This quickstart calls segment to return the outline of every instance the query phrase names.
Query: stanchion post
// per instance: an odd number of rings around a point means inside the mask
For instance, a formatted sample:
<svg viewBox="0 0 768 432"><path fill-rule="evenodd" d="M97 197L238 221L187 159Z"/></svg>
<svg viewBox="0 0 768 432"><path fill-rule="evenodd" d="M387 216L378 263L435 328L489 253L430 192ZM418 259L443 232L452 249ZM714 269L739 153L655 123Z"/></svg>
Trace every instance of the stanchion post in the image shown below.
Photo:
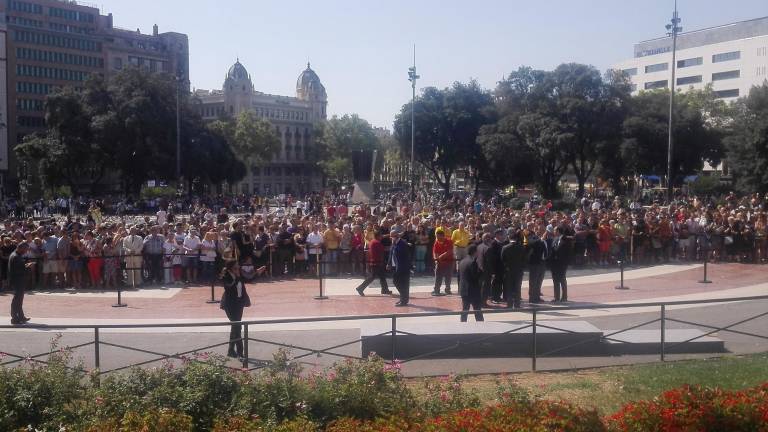
<svg viewBox="0 0 768 432"><path fill-rule="evenodd" d="M315 300L322 300L329 299L327 298L329 297L324 294L323 285L323 272L321 269L321 261L319 256L318 255L317 266L317 270L319 285L319 295L314 297Z"/></svg>
<svg viewBox="0 0 768 432"><path fill-rule="evenodd" d="M625 290L630 288L624 284L624 261L619 259L618 263L620 268L620 285L615 287L615 289L621 290Z"/></svg>
<svg viewBox="0 0 768 432"><path fill-rule="evenodd" d="M127 305L128 304L122 303L122 299L121 296L122 292L121 285L118 284L117 289L117 303L112 305L112 307L118 308L119 307L126 307ZM133 280L133 286L135 289L135 277Z"/></svg>
<svg viewBox="0 0 768 432"><path fill-rule="evenodd" d="M712 281L708 279L708 271L707 273L708 267L709 249L705 247L704 256L704 262L703 273L704 271L703 279L698 282L700 283L707 284L712 283Z"/></svg>
<svg viewBox="0 0 768 432"><path fill-rule="evenodd" d="M213 304L220 303L220 301L215 299L215 274L211 279L211 288L210 286L211 291L211 295L210 299L205 302L208 304Z"/></svg>

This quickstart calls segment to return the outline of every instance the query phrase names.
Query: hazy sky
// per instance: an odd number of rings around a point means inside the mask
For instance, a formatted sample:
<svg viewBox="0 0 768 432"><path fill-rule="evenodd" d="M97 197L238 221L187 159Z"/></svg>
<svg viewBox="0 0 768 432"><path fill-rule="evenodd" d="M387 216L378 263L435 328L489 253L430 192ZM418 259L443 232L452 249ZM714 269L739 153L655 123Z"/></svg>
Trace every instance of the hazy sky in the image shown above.
<svg viewBox="0 0 768 432"><path fill-rule="evenodd" d="M377 0L294 0L284 1L238 0L99 0L103 13L114 13L116 26L149 32L156 22L162 31L175 31L189 34L191 85L196 88L221 88L226 71L238 56L251 75L256 90L272 94L295 95L296 78L309 60L327 89L330 114L357 113L376 126L391 127L394 116L412 95L407 79L407 68L412 64L412 44L416 44L420 88L428 86L446 87L453 82L474 78L489 89L506 74L522 65L551 69L564 62L580 62L594 65L602 71L614 63L632 56L632 43L665 35L664 26L672 16L673 0ZM679 0L678 5L685 31L768 15L768 0Z"/></svg>

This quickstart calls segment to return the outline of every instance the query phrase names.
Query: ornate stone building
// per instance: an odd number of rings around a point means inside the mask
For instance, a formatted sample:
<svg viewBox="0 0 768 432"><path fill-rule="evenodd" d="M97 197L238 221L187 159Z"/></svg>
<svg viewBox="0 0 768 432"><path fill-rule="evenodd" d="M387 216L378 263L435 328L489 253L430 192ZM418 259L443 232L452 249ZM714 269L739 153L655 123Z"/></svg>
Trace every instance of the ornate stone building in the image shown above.
<svg viewBox="0 0 768 432"><path fill-rule="evenodd" d="M242 111L251 110L258 116L271 122L282 144L280 151L271 162L263 166L250 166L246 177L238 184L233 186L233 192L259 194L268 196L282 194L301 195L308 192L321 190L323 186L323 176L316 164L311 158L311 148L315 145L314 136L316 124L326 118L327 98L326 91L318 76L310 67L309 62L296 81L296 97L266 94L255 90L250 75L239 60L228 69L222 90L196 90L193 96L200 114L206 120L213 120L226 115L237 117Z"/></svg>

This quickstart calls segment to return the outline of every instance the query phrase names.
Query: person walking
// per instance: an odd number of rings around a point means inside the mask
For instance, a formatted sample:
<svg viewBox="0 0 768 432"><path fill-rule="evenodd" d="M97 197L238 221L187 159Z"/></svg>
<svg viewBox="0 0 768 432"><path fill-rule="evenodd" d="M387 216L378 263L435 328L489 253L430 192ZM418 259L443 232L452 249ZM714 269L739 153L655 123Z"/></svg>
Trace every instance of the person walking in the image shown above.
<svg viewBox="0 0 768 432"><path fill-rule="evenodd" d="M388 295L392 293L388 287L385 270L386 265L385 260L384 247L381 242L381 232L375 232L374 239L369 242L368 251L368 260L369 276L355 289L360 296L364 296L364 290L376 279L380 280L381 290L381 294Z"/></svg>
<svg viewBox="0 0 768 432"><path fill-rule="evenodd" d="M228 319L232 322L238 324L232 324L231 326L227 356L235 358L243 358L242 325L239 323L242 319L244 307L251 307L251 301L246 290L245 282L240 272L239 266L236 260L226 261L223 272L221 276L224 284L224 292L221 297L220 308L225 311ZM267 270L265 266L258 268L257 273L260 274Z"/></svg>
<svg viewBox="0 0 768 432"><path fill-rule="evenodd" d="M467 249L467 255L459 262L459 291L462 301L462 313L460 319L461 322L466 322L468 317L468 313L470 306L473 308L476 322L480 322L484 321L484 317L481 311L482 303L482 287L480 282L481 274L477 260L477 245L471 244Z"/></svg>
<svg viewBox="0 0 768 432"><path fill-rule="evenodd" d="M409 248L407 243L401 238L402 232L400 229L394 229L390 232L390 236L392 243L388 264L389 268L394 269L393 281L396 288L400 294L400 301L394 305L398 307L403 307L408 305L409 301L410 267L411 261L409 255Z"/></svg>
<svg viewBox="0 0 768 432"><path fill-rule="evenodd" d="M27 242L21 242L11 254L8 261L8 279L10 287L13 289L13 298L11 304L11 324L16 325L24 324L31 319L23 313L23 308L24 292L26 284L28 269L34 268L35 261L27 262L23 255L29 250Z"/></svg>

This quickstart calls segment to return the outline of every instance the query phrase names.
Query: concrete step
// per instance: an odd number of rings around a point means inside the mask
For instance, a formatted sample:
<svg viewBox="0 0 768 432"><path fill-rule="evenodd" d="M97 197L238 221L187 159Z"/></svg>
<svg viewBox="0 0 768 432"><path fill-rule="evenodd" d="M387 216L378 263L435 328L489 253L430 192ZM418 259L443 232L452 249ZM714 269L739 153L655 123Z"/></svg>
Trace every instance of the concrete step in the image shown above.
<svg viewBox="0 0 768 432"><path fill-rule="evenodd" d="M670 354L695 353L721 353L726 352L724 341L718 338L710 336L703 336L705 332L695 329L665 329L665 351ZM660 330L645 330L637 329L623 332L609 337L610 340L606 340L607 353L611 355L642 354L659 354L661 349L660 340ZM617 330L605 330L605 334L611 334Z"/></svg>
<svg viewBox="0 0 768 432"><path fill-rule="evenodd" d="M471 322L466 323L456 322L413 322L397 323L398 334L393 342L391 334L391 324L387 322L366 322L361 324L361 348L363 357L373 352L385 358L391 358L394 343L395 358L406 360L413 357L426 358L530 357L534 353L531 321L497 322ZM630 330L605 338L617 330L601 330L587 321L538 321L536 331L536 354L542 357L615 356L622 355L660 354L660 330ZM671 353L721 353L726 351L724 342L716 337L704 336L704 332L696 329L667 329L666 334L666 352ZM695 337L695 341L679 344Z"/></svg>

